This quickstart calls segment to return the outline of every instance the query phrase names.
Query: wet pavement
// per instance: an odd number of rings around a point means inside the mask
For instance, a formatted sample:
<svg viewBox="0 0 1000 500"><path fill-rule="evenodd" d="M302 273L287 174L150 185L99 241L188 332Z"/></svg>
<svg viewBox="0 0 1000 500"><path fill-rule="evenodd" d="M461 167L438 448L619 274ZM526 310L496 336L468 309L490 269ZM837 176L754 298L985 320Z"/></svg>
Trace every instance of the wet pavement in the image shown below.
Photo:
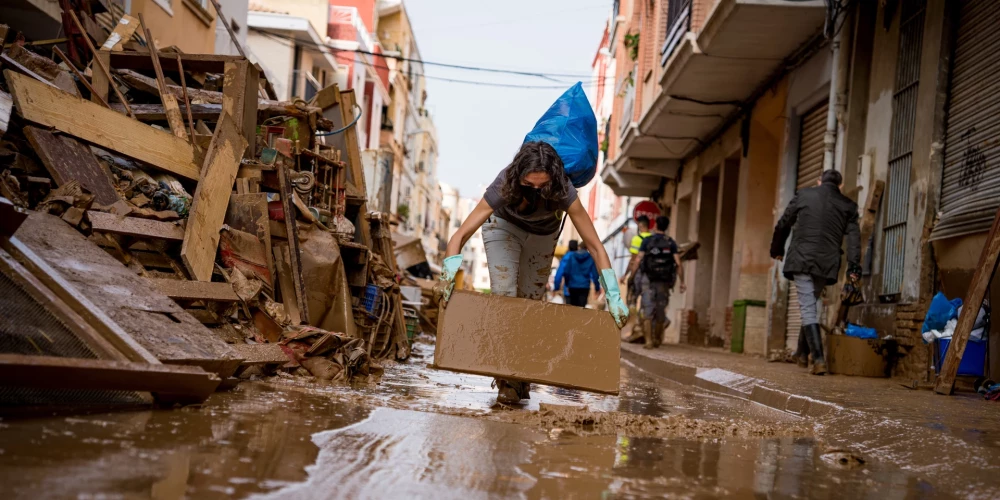
<svg viewBox="0 0 1000 500"><path fill-rule="evenodd" d="M854 496L869 498L941 498L949 495L913 472L825 448L802 419L742 400L709 393L650 376L626 364L622 368L622 394L616 397L538 386L525 406L512 409L497 405L488 378L427 369L432 347L418 343L411 362L388 367L381 382L344 386L318 386L301 378L283 377L244 383L230 392L214 394L202 407L0 420L0 491L10 498L217 498L258 496L282 498L383 498L387 497L500 498L728 497L827 498ZM591 416L617 415L627 420L625 425L603 426ZM569 408L570 418L561 421L551 412L583 404L593 412Z"/></svg>

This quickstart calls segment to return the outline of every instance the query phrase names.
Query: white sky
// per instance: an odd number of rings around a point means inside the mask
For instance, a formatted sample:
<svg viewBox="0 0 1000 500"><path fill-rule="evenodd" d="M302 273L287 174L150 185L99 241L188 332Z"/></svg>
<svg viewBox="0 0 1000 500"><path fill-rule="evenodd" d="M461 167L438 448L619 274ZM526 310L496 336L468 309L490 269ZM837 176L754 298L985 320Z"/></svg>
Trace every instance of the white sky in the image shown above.
<svg viewBox="0 0 1000 500"><path fill-rule="evenodd" d="M411 21L422 58L426 61L526 71L586 75L578 77L559 77L557 82L540 78L461 70L425 65L428 93L427 107L433 115L437 129L439 158L438 169L439 180L457 187L463 197L478 198L482 189L509 163L527 132L561 93L580 79L588 92L591 67L612 4L612 0L507 0L500 2L481 0L406 0L405 5ZM547 89L519 89L491 87L435 80L429 77L560 87Z"/></svg>

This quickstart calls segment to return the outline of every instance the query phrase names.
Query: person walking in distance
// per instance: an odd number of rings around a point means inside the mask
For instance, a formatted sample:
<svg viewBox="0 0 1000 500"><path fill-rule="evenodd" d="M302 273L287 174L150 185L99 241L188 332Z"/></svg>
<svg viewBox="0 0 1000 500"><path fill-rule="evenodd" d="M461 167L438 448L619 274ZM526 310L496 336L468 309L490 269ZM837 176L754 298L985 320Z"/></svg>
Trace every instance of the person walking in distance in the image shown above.
<svg viewBox="0 0 1000 500"><path fill-rule="evenodd" d="M639 299L641 295L641 269L637 267L639 250L643 240L652 234L649 230L650 220L645 214L636 218L637 232L631 239L629 250L631 257L626 274L621 281L626 288L626 302L630 311L630 315L636 315L637 320L631 330L631 334L627 340L629 342L639 342L644 336L642 329L642 321L637 317ZM634 273L628 270L637 269Z"/></svg>
<svg viewBox="0 0 1000 500"><path fill-rule="evenodd" d="M823 174L817 186L801 189L794 196L775 227L770 253L772 258L783 262L783 274L796 285L802 321L795 358L800 367L808 367L808 355L812 354L814 374L821 375L827 372L818 317L817 304L824 287L837 283L841 262L841 246L846 235L848 274L853 281L860 277L860 238L858 205L841 193L842 175L836 170L827 170ZM791 233L791 241L786 254L785 243Z"/></svg>
<svg viewBox="0 0 1000 500"><path fill-rule="evenodd" d="M640 314L645 338L644 348L650 349L658 347L662 344L663 331L666 327L666 307L668 306L670 293L679 275L681 292L685 292L683 269L680 264L678 247L675 241L664 233L669 228L670 220L667 216L657 216L653 233L642 241L637 258L629 269L632 273L641 268L642 310Z"/></svg>
<svg viewBox="0 0 1000 500"><path fill-rule="evenodd" d="M586 308L588 302L592 282L596 292L600 293L599 277L594 260L584 245L580 245L577 240L570 240L568 244L569 251L563 257L554 279L554 289L566 288L567 304Z"/></svg>

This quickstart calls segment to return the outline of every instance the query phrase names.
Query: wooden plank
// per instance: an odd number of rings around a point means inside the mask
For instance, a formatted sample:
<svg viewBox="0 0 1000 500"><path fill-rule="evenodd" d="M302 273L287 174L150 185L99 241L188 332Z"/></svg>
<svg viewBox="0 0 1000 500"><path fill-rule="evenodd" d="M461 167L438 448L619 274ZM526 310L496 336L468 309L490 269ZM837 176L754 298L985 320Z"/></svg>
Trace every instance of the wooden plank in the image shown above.
<svg viewBox="0 0 1000 500"><path fill-rule="evenodd" d="M100 49L102 51L106 51L119 52L123 51L123 43L131 39L139 24L137 19L129 15L125 14L116 25L114 29Z"/></svg>
<svg viewBox="0 0 1000 500"><path fill-rule="evenodd" d="M620 332L609 312L519 298L455 290L439 320L434 359L434 367L454 371L521 380L569 388L612 394L619 392L620 358Z"/></svg>
<svg viewBox="0 0 1000 500"><path fill-rule="evenodd" d="M132 104L132 111L139 120L150 122L161 122L167 120L167 114L162 104ZM217 121L222 113L222 104L191 104L191 114L195 120L200 120ZM121 112L125 112L125 107L116 102L111 104L111 109ZM207 135L212 135L210 130Z"/></svg>
<svg viewBox="0 0 1000 500"><path fill-rule="evenodd" d="M240 366L249 366L275 364L284 364L289 362L289 358L277 343L267 343L263 344L236 344L232 346L240 357L245 359Z"/></svg>
<svg viewBox="0 0 1000 500"><path fill-rule="evenodd" d="M296 222L295 209L293 203L293 193L285 165L280 164L276 167L279 181L280 193L285 219L285 225L290 269L294 286L294 298L297 302L298 311L302 318L309 318L308 300L302 274L301 255L300 244ZM285 298L286 302L290 299Z"/></svg>
<svg viewBox="0 0 1000 500"><path fill-rule="evenodd" d="M302 324L303 318L308 318L308 316L302 314L297 297L298 293L293 278L293 273L289 255L289 247L287 243L277 243L274 247L275 264L278 274L278 283L281 294L281 298L285 313L291 323L294 325Z"/></svg>
<svg viewBox="0 0 1000 500"><path fill-rule="evenodd" d="M230 194L230 200L225 219L225 224L235 229L255 235L264 246L264 251L267 262L268 272L272 278L272 283L275 275L267 201L267 193L250 193L246 194Z"/></svg>
<svg viewBox="0 0 1000 500"><path fill-rule="evenodd" d="M223 378L230 376L238 367L239 361L225 342L184 311L177 303L160 292L145 278L138 276L109 253L89 241L76 230L57 217L33 212L10 241L32 253L47 266L47 271L38 272L26 265L35 275L52 288L47 280L51 276L61 280L69 295L83 307L73 309L93 325L92 318L100 316L104 324L113 325L122 338L136 344L154 360L175 364L194 364L218 373ZM23 263L22 256L11 250L12 255Z"/></svg>
<svg viewBox="0 0 1000 500"><path fill-rule="evenodd" d="M249 147L247 155L253 155L256 140L257 93L259 77L254 67L245 60L225 64L223 99L223 111L233 116L237 128L245 138Z"/></svg>
<svg viewBox="0 0 1000 500"><path fill-rule="evenodd" d="M73 10L69 10L67 15L72 19L76 26L83 36L82 37L91 53L95 55L99 53L92 43L90 38L86 36L85 31L81 25L79 18ZM104 63L103 57L93 57L94 66L100 69L109 82L111 81L110 66ZM129 114L132 115L128 102L116 85L111 85L120 102L122 102Z"/></svg>
<svg viewBox="0 0 1000 500"><path fill-rule="evenodd" d="M200 176L199 171L200 158L191 144L168 133L139 123L102 106L70 95L57 89L48 87L27 77L5 70L5 75L19 113L27 120L56 129L73 136L136 159L186 179L198 180Z"/></svg>
<svg viewBox="0 0 1000 500"><path fill-rule="evenodd" d="M292 102L263 99L258 99L258 117L268 117L282 115L303 119L307 119L311 113L319 113L319 108L308 106L302 108L295 106ZM159 95L155 79L127 70L117 72L124 82L136 90L154 95ZM224 99L222 92L200 89L188 88L190 100L211 104L222 104ZM183 91L178 85L167 85L167 90L176 97L183 98Z"/></svg>
<svg viewBox="0 0 1000 500"><path fill-rule="evenodd" d="M184 241L181 250L182 260L194 279L202 281L211 281L219 240L219 230L224 220L229 198L243 153L247 146L246 140L239 132L232 117L227 113L223 113L221 121L217 125L210 145L207 152L203 170L204 174L194 193L188 221L186 225Z"/></svg>
<svg viewBox="0 0 1000 500"><path fill-rule="evenodd" d="M934 390L939 394L949 395L953 392L956 375L970 335L989 286L1000 262L1000 209L998 209L977 266L963 301L964 305L960 314Z"/></svg>
<svg viewBox="0 0 1000 500"><path fill-rule="evenodd" d="M185 232L183 227L175 223L117 215L105 212L88 211L87 216L95 232L115 234L144 238L151 238L169 241L183 241Z"/></svg>
<svg viewBox="0 0 1000 500"><path fill-rule="evenodd" d="M6 250L33 275L41 281L59 298L81 317L117 350L127 357L130 361L137 361L147 363L159 363L158 359L134 339L85 295L40 257L28 246L23 244L16 236L5 240L0 240ZM74 230L60 221L61 225L68 229Z"/></svg>
<svg viewBox="0 0 1000 500"><path fill-rule="evenodd" d="M182 139L187 140L187 133L185 130L183 119L176 97L167 92L165 80L159 58L155 52L156 51L154 39L149 28L146 24L142 13L138 13L138 17L147 41L151 49L150 55L158 86L159 96L164 107L168 123L172 133L177 137Z"/></svg>
<svg viewBox="0 0 1000 500"><path fill-rule="evenodd" d="M109 87L112 83L109 79L102 71L92 71L91 84L95 91L91 97L91 101L100 104L103 102L108 102ZM101 59L103 64L110 67L110 54L105 51L98 51L94 56L95 59ZM128 114L128 110L124 104L118 103L121 109L120 113Z"/></svg>
<svg viewBox="0 0 1000 500"><path fill-rule="evenodd" d="M62 186L74 179L84 188L95 195L95 201L102 205L111 205L121 199L112 184L110 174L97 160L88 147L72 137L58 136L46 130L27 125L23 130L26 137L57 185Z"/></svg>
<svg viewBox="0 0 1000 500"><path fill-rule="evenodd" d="M61 58L79 80L88 90L90 92L92 97L98 94L97 90L93 87L88 79L78 70L73 62L57 47L52 47L53 52ZM111 107L106 101L98 96L97 102L107 108Z"/></svg>
<svg viewBox="0 0 1000 500"><path fill-rule="evenodd" d="M40 75L27 68L4 53L5 54L0 54L0 61L2 61L4 65L9 66L18 72L40 83L57 89L58 87ZM5 69L5 73L9 71Z"/></svg>
<svg viewBox="0 0 1000 500"><path fill-rule="evenodd" d="M0 89L0 138L2 138L4 134L8 129L13 106L13 100L11 95Z"/></svg>
<svg viewBox="0 0 1000 500"><path fill-rule="evenodd" d="M150 279L160 292L175 300L198 300L218 302L237 302L239 298L230 284L222 282L194 281L167 279Z"/></svg>
<svg viewBox="0 0 1000 500"><path fill-rule="evenodd" d="M0 271L7 276L81 341L88 346L98 358L123 361L129 361L128 357L117 349L102 335L90 325L54 293L5 251L0 250Z"/></svg>
<svg viewBox="0 0 1000 500"><path fill-rule="evenodd" d="M240 56L209 54L194 54L182 53L183 64L186 70L193 73L224 73L224 66L227 63L246 59ZM110 60L112 67L119 69L125 69L139 71L154 71L149 53L131 52L112 52ZM175 67L175 53L161 51L157 53L162 67Z"/></svg>
<svg viewBox="0 0 1000 500"><path fill-rule="evenodd" d="M6 386L49 389L112 390L145 391L156 393L158 397L172 399L181 398L198 402L203 401L212 394L221 382L219 377L198 367L155 364L105 360L0 354L0 378Z"/></svg>
<svg viewBox="0 0 1000 500"><path fill-rule="evenodd" d="M366 185L360 151L360 145L356 128L351 126L343 133L346 144L349 177L348 181L356 187L362 194L367 193ZM372 243L369 224L367 217L368 210L366 203L362 203L359 212L359 217L354 221L356 228L356 241L370 247ZM340 109L344 125L354 120L355 95L353 91L341 92Z"/></svg>

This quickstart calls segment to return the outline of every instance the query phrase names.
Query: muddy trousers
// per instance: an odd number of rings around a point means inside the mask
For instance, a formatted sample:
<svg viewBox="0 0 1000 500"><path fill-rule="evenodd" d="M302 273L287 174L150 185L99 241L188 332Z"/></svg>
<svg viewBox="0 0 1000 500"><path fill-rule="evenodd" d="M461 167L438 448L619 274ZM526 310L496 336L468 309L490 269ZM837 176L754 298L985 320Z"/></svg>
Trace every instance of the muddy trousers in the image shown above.
<svg viewBox="0 0 1000 500"><path fill-rule="evenodd" d="M826 282L825 278L806 274L797 274L793 276L796 288L800 310L802 328L799 337L796 356L806 356L811 350L814 360L823 360L822 343L818 333L819 316L817 307ZM810 335L818 337L811 340ZM812 330L818 332L813 335ZM816 347L812 346L815 342Z"/></svg>
<svg viewBox="0 0 1000 500"><path fill-rule="evenodd" d="M482 226L482 236L484 244L491 284L491 294L540 300L543 296L552 270L552 261L559 232L548 235L538 235L532 234L494 215Z"/></svg>
<svg viewBox="0 0 1000 500"><path fill-rule="evenodd" d="M666 327L666 309L669 303L669 299L671 287L669 283L665 282L653 282L643 275L640 284L642 292L641 297L641 318L650 322L651 332L644 332L651 341L657 345L662 341L663 331Z"/></svg>
<svg viewBox="0 0 1000 500"><path fill-rule="evenodd" d="M491 284L491 293L506 296L540 300L544 295L552 268L552 262L559 231L549 235L534 235L492 214L482 228L482 234ZM528 398L528 383L519 381L495 378L495 382L502 390L505 385L513 387L521 399Z"/></svg>
<svg viewBox="0 0 1000 500"><path fill-rule="evenodd" d="M569 288L568 292L568 304L581 307L586 307L589 299L590 292L590 288Z"/></svg>

